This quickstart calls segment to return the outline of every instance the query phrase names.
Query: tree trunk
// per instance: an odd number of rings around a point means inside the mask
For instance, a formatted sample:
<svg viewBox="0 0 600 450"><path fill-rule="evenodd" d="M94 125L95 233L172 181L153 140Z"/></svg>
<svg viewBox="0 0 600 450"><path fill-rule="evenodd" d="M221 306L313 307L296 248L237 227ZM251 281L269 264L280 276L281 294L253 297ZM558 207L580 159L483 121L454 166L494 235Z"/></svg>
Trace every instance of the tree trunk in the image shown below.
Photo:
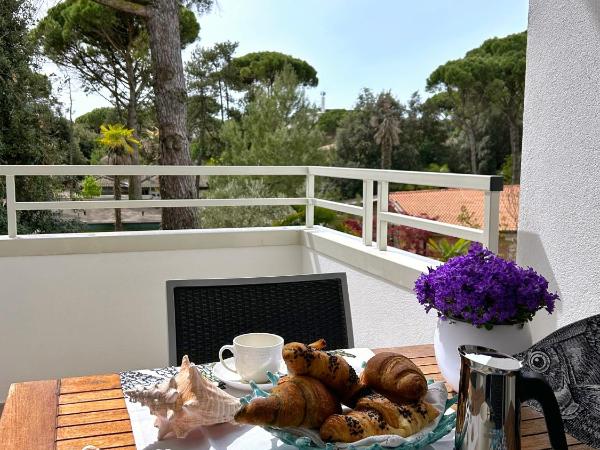
<svg viewBox="0 0 600 450"><path fill-rule="evenodd" d="M511 150L511 159L512 165L511 180L511 184L520 184L521 162L521 146L520 131L518 125L513 122L515 121L508 119L509 127L509 131Z"/></svg>
<svg viewBox="0 0 600 450"><path fill-rule="evenodd" d="M466 134L468 139L468 143L470 152L470 157L471 171L474 175L478 173L477 152L477 144L475 134L473 130L467 127Z"/></svg>
<svg viewBox="0 0 600 450"><path fill-rule="evenodd" d="M155 0L147 19L154 76L154 92L156 110L159 127L160 151L160 165L191 165L186 123L186 90L181 52L179 24L179 2L175 0ZM195 198L194 181L192 176L160 176L160 191L162 199L186 199ZM196 224L196 210L192 208L162 208L162 229L175 229L194 228Z"/></svg>
<svg viewBox="0 0 600 450"><path fill-rule="evenodd" d="M121 200L121 196L120 177L115 175L114 180L113 188L114 200ZM122 231L123 227L122 226L122 220L121 209L115 207L115 231Z"/></svg>
<svg viewBox="0 0 600 450"><path fill-rule="evenodd" d="M127 116L127 127L134 130L134 138L138 137L137 103L136 82L133 61L130 52L125 56L125 60L129 89L129 98ZM138 200L142 198L141 176L130 176L129 179L128 198L131 199ZM133 150L130 159L132 165L139 165L139 150L137 144L132 144Z"/></svg>
<svg viewBox="0 0 600 450"><path fill-rule="evenodd" d="M381 151L382 149L381 158L381 168L383 169L387 169L387 170L391 169L392 161L392 146L385 142L384 141L381 145Z"/></svg>
<svg viewBox="0 0 600 450"><path fill-rule="evenodd" d="M219 85L219 95L220 101L221 117L221 121L223 124L224 120L224 109L223 94L222 83L220 79L218 83Z"/></svg>

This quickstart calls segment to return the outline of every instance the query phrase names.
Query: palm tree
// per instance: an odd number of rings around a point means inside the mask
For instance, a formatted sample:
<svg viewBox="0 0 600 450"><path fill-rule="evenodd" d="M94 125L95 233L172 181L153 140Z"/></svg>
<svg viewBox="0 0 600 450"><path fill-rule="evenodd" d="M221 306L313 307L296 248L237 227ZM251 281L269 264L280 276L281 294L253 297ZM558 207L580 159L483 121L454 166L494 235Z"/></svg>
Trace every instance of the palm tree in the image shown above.
<svg viewBox="0 0 600 450"><path fill-rule="evenodd" d="M376 104L376 109L371 119L371 124L376 130L374 137L375 143L381 147L381 169L391 169L392 161L392 153L393 147L399 145L400 141L399 138L401 130L400 127L400 112L394 107L396 102L390 92L380 94Z"/></svg>
<svg viewBox="0 0 600 450"><path fill-rule="evenodd" d="M140 145L139 141L133 137L134 130L127 128L123 125L119 124L101 125L100 130L101 136L98 141L107 151L109 164L118 164L116 165L126 164L134 150L133 145ZM114 176L114 200L121 200L120 176ZM115 231L122 231L121 209L115 209Z"/></svg>

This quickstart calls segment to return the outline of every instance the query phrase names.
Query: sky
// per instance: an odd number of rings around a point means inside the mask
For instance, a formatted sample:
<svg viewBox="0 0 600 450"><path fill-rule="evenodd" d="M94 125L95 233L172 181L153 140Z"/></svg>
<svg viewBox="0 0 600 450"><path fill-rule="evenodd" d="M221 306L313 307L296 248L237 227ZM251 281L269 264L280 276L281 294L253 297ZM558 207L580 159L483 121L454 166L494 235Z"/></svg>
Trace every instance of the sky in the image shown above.
<svg viewBox="0 0 600 450"><path fill-rule="evenodd" d="M426 78L435 68L449 60L462 57L467 51L478 46L487 38L507 35L525 30L527 26L528 0L217 0L218 4L211 13L199 18L201 28L199 41L184 50L184 60L188 60L195 45L206 46L227 40L239 42L238 56L255 51L279 51L307 61L318 71L319 86L309 90L308 95L315 103L320 104L320 92L326 92L326 108L352 108L362 87L367 87L375 91L390 90L402 101L406 101L415 90L424 95ZM73 88L74 118L99 106L106 106L107 102L97 95L87 94L75 84ZM56 73L56 68L48 64L44 71ZM64 91L59 97L65 102L67 97Z"/></svg>

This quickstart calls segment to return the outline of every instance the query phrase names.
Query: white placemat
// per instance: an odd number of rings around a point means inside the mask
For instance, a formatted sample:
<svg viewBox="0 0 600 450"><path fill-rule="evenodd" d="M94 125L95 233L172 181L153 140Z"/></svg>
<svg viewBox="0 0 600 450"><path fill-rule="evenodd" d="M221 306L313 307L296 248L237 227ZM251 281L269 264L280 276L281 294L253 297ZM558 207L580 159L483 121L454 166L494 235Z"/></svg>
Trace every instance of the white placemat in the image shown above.
<svg viewBox="0 0 600 450"><path fill-rule="evenodd" d="M131 421L132 428L137 450L266 450L270 449L289 450L296 448L285 444L261 427L255 426L228 424L222 424L198 428L190 433L185 439L167 439L157 442L157 429L154 425L154 417L149 412L148 408L133 402L125 395L125 402ZM177 367L122 372L120 376L124 393L138 386L150 386L165 380L179 372ZM370 349L358 348L340 351L342 355L359 374L362 370L363 364L374 354ZM204 375L232 395L241 397L249 393L231 389L214 377L212 371L213 363L198 366ZM431 449L441 450L451 449L453 444L453 432L450 440L450 435L434 444Z"/></svg>

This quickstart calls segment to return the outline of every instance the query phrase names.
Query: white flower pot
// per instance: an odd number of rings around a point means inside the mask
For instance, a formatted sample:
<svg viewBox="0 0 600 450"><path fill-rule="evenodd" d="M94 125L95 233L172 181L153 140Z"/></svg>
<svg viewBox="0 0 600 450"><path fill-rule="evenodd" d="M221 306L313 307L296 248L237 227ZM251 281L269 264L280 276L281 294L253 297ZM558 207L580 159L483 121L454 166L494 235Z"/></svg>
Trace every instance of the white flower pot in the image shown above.
<svg viewBox="0 0 600 450"><path fill-rule="evenodd" d="M460 345L477 345L494 349L512 355L528 348L532 345L532 337L529 323L513 325L496 325L490 330L483 328L478 328L468 323L449 319L445 320L439 319L434 336L434 346L437 363L443 376L454 390L458 392L460 372L460 357L457 350Z"/></svg>

